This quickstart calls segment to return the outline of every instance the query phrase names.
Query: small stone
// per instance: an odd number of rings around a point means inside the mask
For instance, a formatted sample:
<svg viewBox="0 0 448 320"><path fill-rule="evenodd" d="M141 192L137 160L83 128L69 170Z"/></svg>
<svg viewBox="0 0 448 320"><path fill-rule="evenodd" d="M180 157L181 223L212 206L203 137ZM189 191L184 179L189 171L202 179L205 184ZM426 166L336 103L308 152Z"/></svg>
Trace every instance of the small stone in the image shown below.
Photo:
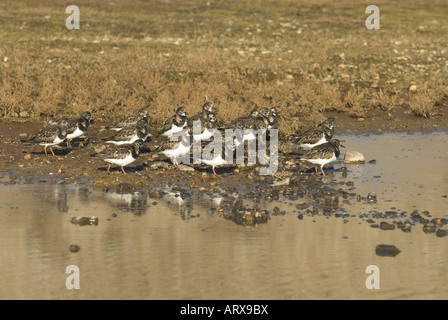
<svg viewBox="0 0 448 320"><path fill-rule="evenodd" d="M68 249L69 249L70 252L75 253L79 251L80 251L80 247L77 245L70 245Z"/></svg>
<svg viewBox="0 0 448 320"><path fill-rule="evenodd" d="M382 230L395 230L396 226L393 224L389 224L391 223L385 222L384 221L380 223L379 228Z"/></svg>
<svg viewBox="0 0 448 320"><path fill-rule="evenodd" d="M369 193L367 197L367 201L370 203L376 203L377 201L377 197L375 193Z"/></svg>
<svg viewBox="0 0 448 320"><path fill-rule="evenodd" d="M32 158L33 157L29 154L28 154L24 156L24 160L31 160Z"/></svg>
<svg viewBox="0 0 448 320"><path fill-rule="evenodd" d="M344 157L344 163L365 163L365 159L363 155L360 153L356 151L353 151L347 150Z"/></svg>
<svg viewBox="0 0 448 320"><path fill-rule="evenodd" d="M170 164L164 161L157 161L157 162L152 163L150 167L156 169L162 168L166 169L164 168L169 168L170 166Z"/></svg>
<svg viewBox="0 0 448 320"><path fill-rule="evenodd" d="M186 165L179 165L178 169L181 171L188 172L193 172L195 171L194 168Z"/></svg>
<svg viewBox="0 0 448 320"><path fill-rule="evenodd" d="M396 256L401 252L396 246L392 245L387 245L381 244L383 245L377 245L376 250L376 255L381 256L395 257Z"/></svg>
<svg viewBox="0 0 448 320"><path fill-rule="evenodd" d="M27 118L31 116L30 115L27 111L22 111L19 113L19 117L23 118Z"/></svg>
<svg viewBox="0 0 448 320"><path fill-rule="evenodd" d="M434 233L436 230L435 225L431 223L430 223L423 225L423 232L427 234L432 233Z"/></svg>
<svg viewBox="0 0 448 320"><path fill-rule="evenodd" d="M417 85L412 85L409 87L409 91L414 92L417 90Z"/></svg>
<svg viewBox="0 0 448 320"><path fill-rule="evenodd" d="M439 229L438 231L437 229L436 236L439 237L444 237L448 235L448 231L447 230Z"/></svg>
<svg viewBox="0 0 448 320"><path fill-rule="evenodd" d="M272 185L273 186L280 186L289 185L290 183L290 179L291 181L290 177L287 177L287 178L279 180L274 181Z"/></svg>
<svg viewBox="0 0 448 320"><path fill-rule="evenodd" d="M72 224L83 226L92 225L98 225L99 220L97 217L93 216L94 217L73 217L71 220Z"/></svg>

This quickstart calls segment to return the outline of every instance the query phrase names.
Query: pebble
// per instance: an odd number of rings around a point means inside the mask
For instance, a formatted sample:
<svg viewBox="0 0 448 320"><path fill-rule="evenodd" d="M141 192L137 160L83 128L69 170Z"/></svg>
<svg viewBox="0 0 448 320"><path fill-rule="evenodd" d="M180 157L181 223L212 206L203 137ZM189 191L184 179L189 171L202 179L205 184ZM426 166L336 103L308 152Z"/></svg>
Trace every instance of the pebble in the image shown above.
<svg viewBox="0 0 448 320"><path fill-rule="evenodd" d="M80 247L77 245L70 245L68 249L69 249L70 252L75 253L80 251Z"/></svg>
<svg viewBox="0 0 448 320"><path fill-rule="evenodd" d="M377 197L375 193L369 193L367 197L367 201L370 203L376 203L377 201Z"/></svg>
<svg viewBox="0 0 448 320"><path fill-rule="evenodd" d="M444 237L448 235L448 231L446 230L439 229L438 231L437 229L436 236L439 237Z"/></svg>
<svg viewBox="0 0 448 320"><path fill-rule="evenodd" d="M166 169L170 167L170 164L164 161L157 161L153 163L152 163L150 167L156 169L162 168L166 168Z"/></svg>
<svg viewBox="0 0 448 320"><path fill-rule="evenodd" d="M98 218L93 216L94 217L73 217L71 220L72 224L81 225L79 226L94 225L98 225L99 220Z"/></svg>
<svg viewBox="0 0 448 320"><path fill-rule="evenodd" d="M178 169L181 171L188 172L193 172L195 171L193 167L186 165L179 165Z"/></svg>
<svg viewBox="0 0 448 320"><path fill-rule="evenodd" d="M362 164L365 163L365 159L363 155L360 153L356 151L353 151L347 150L344 157L344 163L358 163Z"/></svg>
<svg viewBox="0 0 448 320"><path fill-rule="evenodd" d="M376 254L376 255L381 256L395 257L396 256L401 252L396 246L392 245L388 245L380 244L382 245L377 245L375 250Z"/></svg>
<svg viewBox="0 0 448 320"><path fill-rule="evenodd" d="M395 230L396 226L393 224L391 224L387 222L384 221L380 223L379 228L382 230Z"/></svg>
<svg viewBox="0 0 448 320"><path fill-rule="evenodd" d="M427 234L432 233L434 233L436 230L436 228L434 224L430 223L423 225L423 232Z"/></svg>

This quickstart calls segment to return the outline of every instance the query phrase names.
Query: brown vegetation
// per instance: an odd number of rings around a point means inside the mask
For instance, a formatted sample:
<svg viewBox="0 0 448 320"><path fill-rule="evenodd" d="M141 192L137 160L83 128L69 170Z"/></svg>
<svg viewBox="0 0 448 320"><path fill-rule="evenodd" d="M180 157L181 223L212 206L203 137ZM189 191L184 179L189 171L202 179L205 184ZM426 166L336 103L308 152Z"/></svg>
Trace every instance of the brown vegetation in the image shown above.
<svg viewBox="0 0 448 320"><path fill-rule="evenodd" d="M339 6L330 1L320 1L317 6L301 0L296 3L264 1L203 1L178 3L170 1L137 1L131 6L121 0L110 6L94 1L80 2L81 30L65 30L65 9L55 1L43 1L39 7L26 7L27 2L7 1L0 5L0 10L7 13L0 25L0 117L11 118L23 115L42 120L59 115L76 115L90 110L97 120L110 121L143 107L149 107L154 125L159 127L178 105L185 105L191 114L198 112L205 100L213 101L219 110L218 117L223 121L228 121L258 107L278 106L281 117L280 129L285 133L301 130L303 126L321 121L327 112L342 112L359 119L375 108L392 113L395 106L405 107L418 116L428 118L442 114L447 109L448 57L446 42L447 18L437 12L447 7L443 2L435 1L433 5L422 7L415 2L381 6L384 17L380 30L368 31L363 27L365 4L357 1L345 1ZM404 12L415 15L413 19L405 19ZM415 11L407 11L407 5L412 5ZM429 22L429 16L438 22Z"/></svg>

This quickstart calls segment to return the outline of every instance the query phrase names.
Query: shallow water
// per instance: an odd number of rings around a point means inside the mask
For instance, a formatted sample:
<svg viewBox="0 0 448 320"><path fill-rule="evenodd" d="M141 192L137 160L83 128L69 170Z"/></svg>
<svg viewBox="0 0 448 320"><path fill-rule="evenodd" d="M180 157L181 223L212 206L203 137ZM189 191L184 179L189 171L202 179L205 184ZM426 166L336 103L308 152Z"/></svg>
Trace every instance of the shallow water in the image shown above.
<svg viewBox="0 0 448 320"><path fill-rule="evenodd" d="M122 195L95 191L79 185L18 184L0 186L0 299L445 299L448 295L448 236L442 238L422 232L422 225L416 225L409 234L398 230L386 231L371 227L360 216L364 214L394 210L398 212L428 211L432 217L448 218L448 133L425 135L415 133L341 137L346 147L363 153L367 161L375 159L376 164L344 165L340 160L334 167L347 166L347 178L338 170L324 182L329 184L353 181L354 187L343 185L344 190L366 196L370 192L376 193L377 203L369 203L364 199L339 202L339 208L348 218L305 215L301 221L296 217L303 212L294 205L304 201L282 198L278 201L259 203L260 207L271 211L275 206L286 211L285 215L272 215L267 223L254 226L242 226L225 219L217 211L219 199L181 199L174 195L155 200L145 195ZM69 264L78 266L80 273L80 290L66 289L66 268ZM380 289L366 289L366 267L374 264L380 269ZM374 254L377 244L395 245L401 252L395 257L385 257ZM99 217L98 225L79 226L70 222L73 216ZM79 245L80 252L70 252L69 245Z"/></svg>

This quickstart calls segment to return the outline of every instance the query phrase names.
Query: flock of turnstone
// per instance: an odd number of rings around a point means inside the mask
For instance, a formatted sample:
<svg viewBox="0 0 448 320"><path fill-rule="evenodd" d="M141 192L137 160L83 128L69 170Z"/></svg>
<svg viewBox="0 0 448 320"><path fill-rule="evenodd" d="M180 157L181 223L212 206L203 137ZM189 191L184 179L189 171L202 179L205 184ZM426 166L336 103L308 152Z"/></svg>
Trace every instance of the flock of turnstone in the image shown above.
<svg viewBox="0 0 448 320"><path fill-rule="evenodd" d="M109 163L107 170L109 174L112 163L119 166L125 175L124 167L135 161L143 151L158 152L171 159L174 166L179 166L177 159L190 154L192 143L206 141L214 135L217 130L236 129L243 133L243 138L234 140L236 145L242 141L257 140L257 130L278 129L278 113L275 107L270 108L254 109L247 115L237 118L225 125L220 124L216 116L216 109L212 102L206 102L202 108L202 112L189 117L186 107L178 107L174 115L167 120L157 136L163 140L154 151L145 147L144 143L150 135L148 131L149 121L148 109L140 109L135 113L126 117L114 125L105 129L118 131L109 138L103 139L106 145L105 149L91 156L105 161ZM318 165L324 177L323 166L336 160L340 153L339 147L343 147L338 139L333 139L334 127L334 118L329 118L316 127L297 135L288 136L287 142L296 144L309 150L299 158L303 161L306 161L314 165L318 175ZM22 142L31 142L43 146L46 155L48 147L55 157L52 147L65 142L69 148L72 140L81 136L87 131L94 120L90 112L84 112L79 117L54 119L50 120L47 126L41 129L33 137L22 139ZM197 160L211 167L216 176L215 167L228 164L224 159L223 154L215 154L214 156L202 157ZM200 133L192 129L199 119L200 121ZM223 151L228 148L227 144L223 143ZM174 136L182 138L173 140Z"/></svg>

